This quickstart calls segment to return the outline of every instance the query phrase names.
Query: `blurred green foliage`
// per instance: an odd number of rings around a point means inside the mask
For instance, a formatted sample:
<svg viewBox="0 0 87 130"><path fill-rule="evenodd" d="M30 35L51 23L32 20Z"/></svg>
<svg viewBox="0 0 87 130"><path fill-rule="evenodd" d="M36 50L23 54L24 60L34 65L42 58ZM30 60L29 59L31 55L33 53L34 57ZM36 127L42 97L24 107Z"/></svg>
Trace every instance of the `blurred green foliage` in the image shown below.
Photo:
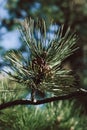
<svg viewBox="0 0 87 130"><path fill-rule="evenodd" d="M85 115L85 111L81 106L76 104L76 101L71 100L70 102L68 101L61 101L53 103L49 103L45 105L31 106L26 105L22 106L20 105L5 109L0 111L0 130L48 130L46 129L53 130L84 130L82 129L86 130L87 128L87 118ZM5 79L1 81L0 82L0 104L8 101L12 101L15 99L22 99L26 96L26 92L28 92L25 86L22 86L18 84L16 84L6 79ZM21 91L18 91L19 90Z"/></svg>
<svg viewBox="0 0 87 130"><path fill-rule="evenodd" d="M5 79L0 80L0 104L7 102L12 101L17 99L26 98L26 96L29 92L26 86L22 85L16 83L11 81L4 78Z"/></svg>

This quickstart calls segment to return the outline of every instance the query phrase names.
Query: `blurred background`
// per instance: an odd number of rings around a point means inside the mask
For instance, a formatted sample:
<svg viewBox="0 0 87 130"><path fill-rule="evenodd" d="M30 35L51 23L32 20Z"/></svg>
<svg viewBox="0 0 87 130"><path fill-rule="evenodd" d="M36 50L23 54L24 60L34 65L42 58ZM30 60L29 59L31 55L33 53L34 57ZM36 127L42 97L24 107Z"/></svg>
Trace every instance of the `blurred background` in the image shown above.
<svg viewBox="0 0 87 130"><path fill-rule="evenodd" d="M19 23L20 20L21 22L24 18L29 17L36 19L37 18L44 18L47 22L48 23L53 20L54 22L55 23L59 25L65 24L63 34L67 30L68 26L71 26L71 30L72 32L75 31L79 38L77 44L79 46L79 50L76 52L65 61L66 65L71 67L79 76L81 81L79 85L82 87L83 87L87 88L87 0L62 0L52 0L48 1L42 0L0 0L0 70L2 70L2 68L6 66L6 64L3 60L3 57L6 52L10 49L14 49L21 50L25 56L26 54L25 47L20 38L19 31L18 33L17 27ZM85 98L79 99L81 104L85 104L83 105L87 106L86 99L87 97L83 97Z"/></svg>

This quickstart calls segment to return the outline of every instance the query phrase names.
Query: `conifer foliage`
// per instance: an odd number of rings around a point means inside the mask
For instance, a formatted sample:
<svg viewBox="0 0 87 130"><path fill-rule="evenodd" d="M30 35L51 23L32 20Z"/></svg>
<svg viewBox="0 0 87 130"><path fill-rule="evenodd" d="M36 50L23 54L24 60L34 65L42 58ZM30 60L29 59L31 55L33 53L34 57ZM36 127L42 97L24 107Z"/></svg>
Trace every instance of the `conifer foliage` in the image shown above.
<svg viewBox="0 0 87 130"><path fill-rule="evenodd" d="M21 36L22 39L25 45L26 45L28 58L25 58L21 52L12 50L13 51L9 51L6 55L6 59L10 62L13 73L9 72L7 72L10 76L12 80L14 80L19 83L26 84L31 90L32 88L32 101L34 98L34 93L36 90L40 90L42 92L47 92L52 93L57 96L61 94L66 94L77 90L75 87L75 79L73 75L71 74L71 70L66 70L61 67L63 61L68 57L77 49L76 46L77 37L76 34L73 33L73 34L70 33L70 29L69 27L64 35L63 34L63 26L58 28L55 33L53 40L51 37L47 37L47 32L49 27L52 26L52 24L50 24L48 28L46 24L46 23L43 19L39 20L38 18L35 22L34 20L30 18L31 19L26 19L20 24L19 29Z"/></svg>

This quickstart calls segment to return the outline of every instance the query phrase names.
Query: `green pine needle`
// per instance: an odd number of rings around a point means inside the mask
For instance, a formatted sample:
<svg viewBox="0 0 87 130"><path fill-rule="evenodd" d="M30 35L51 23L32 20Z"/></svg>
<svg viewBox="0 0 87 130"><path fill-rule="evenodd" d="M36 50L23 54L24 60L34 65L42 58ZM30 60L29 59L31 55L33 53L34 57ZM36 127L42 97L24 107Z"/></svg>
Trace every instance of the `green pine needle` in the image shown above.
<svg viewBox="0 0 87 130"><path fill-rule="evenodd" d="M43 19L41 20L34 21L34 20L30 18L31 19L25 19L24 22L21 23L19 29L21 36L22 39L24 43L27 47L28 49L27 54L30 55L30 59L25 59L27 58L23 57L22 53L18 51L11 51L6 55L6 59L8 59L11 64L11 67L14 72L15 73L11 73L7 72L13 80L17 81L18 83L22 83L27 85L28 87L33 88L45 92L51 92L55 94L55 95L62 94L70 93L71 92L76 91L75 84L75 80L74 76L70 74L71 70L66 70L62 68L62 70L60 67L63 61L68 57L73 54L73 52L77 50L76 46L77 38L76 34L73 33L72 35L70 32L70 26L67 30L64 36L62 36L63 30L63 26L59 28L58 29L56 34L55 35L54 39L50 40L52 39L48 40L47 37L47 28L48 28L44 20Z"/></svg>

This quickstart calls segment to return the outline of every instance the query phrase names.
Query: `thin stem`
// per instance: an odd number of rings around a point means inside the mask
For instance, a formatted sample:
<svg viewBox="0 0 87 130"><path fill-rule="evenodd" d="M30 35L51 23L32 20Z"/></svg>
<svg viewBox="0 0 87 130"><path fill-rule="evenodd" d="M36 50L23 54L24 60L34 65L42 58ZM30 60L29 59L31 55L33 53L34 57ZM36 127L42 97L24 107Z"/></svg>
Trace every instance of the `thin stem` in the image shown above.
<svg viewBox="0 0 87 130"><path fill-rule="evenodd" d="M10 107L18 105L38 105L47 103L56 101L69 99L76 98L82 96L87 96L87 91L86 91L81 90L74 92L67 95L64 95L56 97L47 98L40 100L35 101L27 100L22 100L24 99L20 100L16 100L1 104L0 106L0 110Z"/></svg>
<svg viewBox="0 0 87 130"><path fill-rule="evenodd" d="M36 89L32 88L31 95L31 101L34 102L35 98L35 90Z"/></svg>

